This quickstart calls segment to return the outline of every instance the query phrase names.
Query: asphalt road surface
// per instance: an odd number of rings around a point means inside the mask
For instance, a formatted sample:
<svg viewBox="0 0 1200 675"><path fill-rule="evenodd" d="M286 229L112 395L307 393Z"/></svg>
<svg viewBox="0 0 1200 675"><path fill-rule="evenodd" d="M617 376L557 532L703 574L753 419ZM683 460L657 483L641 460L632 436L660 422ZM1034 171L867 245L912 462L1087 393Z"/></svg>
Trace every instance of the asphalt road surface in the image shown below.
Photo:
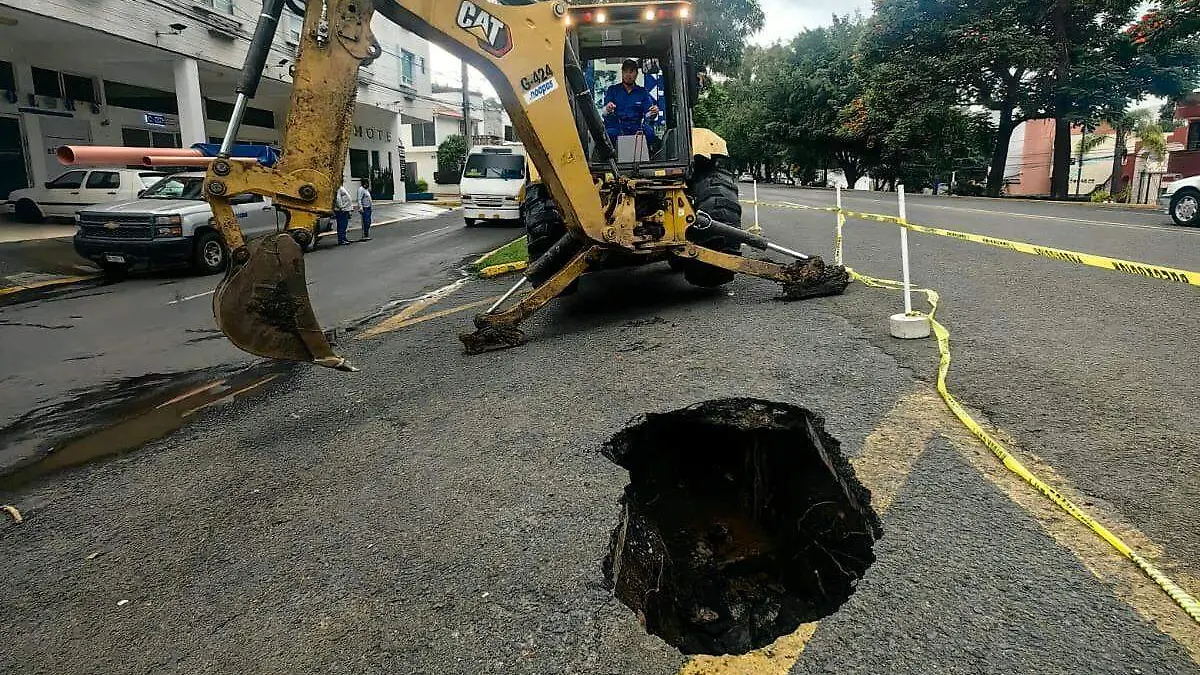
<svg viewBox="0 0 1200 675"><path fill-rule="evenodd" d="M301 365L264 384L255 396L203 409L184 428L132 453L7 489L0 500L20 508L26 522L0 526L7 564L0 571L6 594L0 660L15 672L364 673L1200 673L1200 630L1133 567L1005 470L949 416L930 387L937 354L931 342L898 343L886 336L886 316L900 310L897 294L853 285L844 297L782 303L773 284L744 278L717 292L691 288L664 266L596 273L525 326L530 342L520 349L467 357L455 337L469 328L471 310L502 292L512 279L469 282L415 318L368 337L358 330L338 346L364 370L351 376ZM1101 518L1187 588L1198 592L1195 412L1195 289L914 234L913 275L943 293L942 318L955 334L952 389L1034 469ZM804 406L822 414L884 518L876 562L842 610L746 658L690 660L653 635L602 585L601 562L621 518L618 500L629 476L598 452L634 416L719 398L748 396ZM450 214L412 229L381 230L375 246L321 252L309 262L320 316L353 327L383 305L453 282L461 260L506 238L512 232L464 231ZM1053 205L913 198L908 213L913 221L1200 270L1190 236L1151 214ZM62 325L94 316L86 304L130 292L125 322L148 327L169 323L154 303L197 314L174 331L212 329L182 298L206 291L209 281L156 279L108 288L109 295L51 299L28 308L27 324ZM832 243L833 215L763 207L764 233L785 245L825 254ZM898 276L895 227L851 222L846 257L863 274ZM151 349L129 328L123 342L148 351L122 374L151 372L171 349ZM827 205L831 193L765 188L764 201ZM76 366L44 358L42 373L4 386L32 399L29 384ZM848 196L849 208L895 213L888 199ZM63 339L73 329L31 329L43 340ZM163 282L183 286L154 296Z"/></svg>
<svg viewBox="0 0 1200 675"><path fill-rule="evenodd" d="M5 368L0 375L0 427L10 439L0 451L0 467L11 466L95 421L86 413L114 398L133 396L148 385L166 386L199 370L225 374L256 360L232 346L215 327L212 314L212 294L219 277L197 277L185 273L165 272L137 276L117 284L91 286L42 300L0 308L0 332L3 336ZM372 229L373 240L337 248L331 236L322 237L318 251L306 257L309 291L317 314L326 327L351 326L392 303L403 303L459 275L465 259L496 247L518 235L514 227L464 228L459 211L435 218L399 222ZM375 221L387 221L395 216L387 206L379 208ZM359 237L355 220L350 239Z"/></svg>

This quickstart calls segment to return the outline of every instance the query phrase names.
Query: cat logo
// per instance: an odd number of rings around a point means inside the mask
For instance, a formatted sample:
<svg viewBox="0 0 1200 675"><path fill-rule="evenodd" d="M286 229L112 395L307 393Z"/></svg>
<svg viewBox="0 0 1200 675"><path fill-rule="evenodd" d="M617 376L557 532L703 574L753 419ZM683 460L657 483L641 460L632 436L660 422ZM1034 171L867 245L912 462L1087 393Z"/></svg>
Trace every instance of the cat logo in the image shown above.
<svg viewBox="0 0 1200 675"><path fill-rule="evenodd" d="M462 0L457 17L457 22L459 26L476 37L481 48L488 53L497 57L505 57L513 48L511 34L507 25L470 0Z"/></svg>

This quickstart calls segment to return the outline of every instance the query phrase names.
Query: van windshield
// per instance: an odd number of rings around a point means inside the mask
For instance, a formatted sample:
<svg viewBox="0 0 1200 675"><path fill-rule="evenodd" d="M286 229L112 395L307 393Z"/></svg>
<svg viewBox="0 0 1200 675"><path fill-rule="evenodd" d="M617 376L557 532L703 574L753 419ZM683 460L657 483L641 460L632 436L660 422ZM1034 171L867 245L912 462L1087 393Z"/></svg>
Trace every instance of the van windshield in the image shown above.
<svg viewBox="0 0 1200 675"><path fill-rule="evenodd" d="M143 193L142 198L151 199L165 199L202 201L204 176L187 177L173 176L159 181Z"/></svg>
<svg viewBox="0 0 1200 675"><path fill-rule="evenodd" d="M473 154L469 156L464 173L463 178L519 180L525 177L524 157L516 154Z"/></svg>

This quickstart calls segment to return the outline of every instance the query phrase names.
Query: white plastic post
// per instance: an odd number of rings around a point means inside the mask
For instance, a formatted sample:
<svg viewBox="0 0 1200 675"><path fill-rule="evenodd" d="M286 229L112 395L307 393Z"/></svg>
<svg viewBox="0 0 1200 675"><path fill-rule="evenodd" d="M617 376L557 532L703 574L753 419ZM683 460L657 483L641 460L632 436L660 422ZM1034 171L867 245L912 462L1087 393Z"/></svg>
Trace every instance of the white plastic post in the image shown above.
<svg viewBox="0 0 1200 675"><path fill-rule="evenodd" d="M903 283L904 299L904 313L890 316L890 332L893 337L904 339L919 339L929 337L931 330L931 325L927 317L913 314L909 251L908 244L908 228L901 226L901 248ZM899 212L901 224L907 224L906 199L904 188L901 184L898 188Z"/></svg>
<svg viewBox="0 0 1200 675"><path fill-rule="evenodd" d="M904 288L904 310L906 315L912 314L911 285L909 252L908 243L908 231L906 227L900 227L903 284ZM899 184L898 188L899 216L902 223L907 223L905 187Z"/></svg>
<svg viewBox="0 0 1200 675"><path fill-rule="evenodd" d="M845 221L845 217L841 210L843 206L841 188L840 184L835 184L836 205L838 209L835 240L834 261L835 265L843 265L843 246L844 242L843 237L843 233Z"/></svg>
<svg viewBox="0 0 1200 675"><path fill-rule="evenodd" d="M759 195L758 191L757 180L753 179L753 186L754 212L754 227L749 231L753 234L758 235L762 232L759 215Z"/></svg>

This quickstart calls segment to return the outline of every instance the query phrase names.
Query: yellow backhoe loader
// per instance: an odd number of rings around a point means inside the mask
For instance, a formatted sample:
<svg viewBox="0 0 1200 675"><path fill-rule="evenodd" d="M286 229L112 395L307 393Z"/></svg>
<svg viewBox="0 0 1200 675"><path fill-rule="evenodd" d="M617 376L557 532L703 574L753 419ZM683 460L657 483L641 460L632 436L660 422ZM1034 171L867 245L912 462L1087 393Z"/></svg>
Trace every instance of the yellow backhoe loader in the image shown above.
<svg viewBox="0 0 1200 675"><path fill-rule="evenodd" d="M328 214L343 171L360 66L382 53L369 28L374 12L446 49L483 73L498 93L538 175L527 191L523 208L532 260L524 278L487 312L475 317L475 332L460 336L469 353L519 345L525 340L517 325L570 287L589 269L668 260L690 283L712 287L731 281L738 272L779 281L788 299L843 293L848 283L847 271L741 230L737 185L728 166L726 142L710 131L692 127L692 111L698 96L697 68L688 56L688 29L694 10L690 3L678 0L581 5L529 0L307 0L265 0L220 156L211 163L204 190L232 256L213 300L217 324L235 345L252 354L349 370L353 368L333 351L307 297L302 250L311 242L318 217ZM284 4L304 19L280 164L268 168L229 157L248 101L254 97ZM661 110L632 135L606 121L593 93L614 76L612 66L628 60L639 63L641 79L654 81ZM231 197L245 192L269 196L287 215L287 231L246 245L230 203ZM742 246L782 254L794 260L788 265L741 256ZM533 291L505 308L527 284Z"/></svg>

